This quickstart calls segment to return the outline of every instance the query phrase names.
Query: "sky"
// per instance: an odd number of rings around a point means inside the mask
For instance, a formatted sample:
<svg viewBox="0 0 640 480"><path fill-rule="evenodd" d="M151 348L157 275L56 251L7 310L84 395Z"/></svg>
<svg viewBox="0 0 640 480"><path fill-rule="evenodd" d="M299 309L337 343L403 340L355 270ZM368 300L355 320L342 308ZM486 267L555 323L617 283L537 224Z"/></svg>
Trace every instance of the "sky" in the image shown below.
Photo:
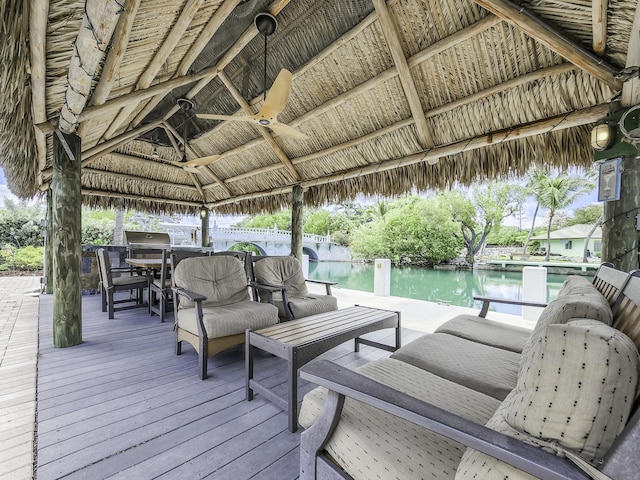
<svg viewBox="0 0 640 480"><path fill-rule="evenodd" d="M9 198L17 202L18 198L11 193L9 189L2 169L0 167L0 206L4 205L4 199Z"/></svg>

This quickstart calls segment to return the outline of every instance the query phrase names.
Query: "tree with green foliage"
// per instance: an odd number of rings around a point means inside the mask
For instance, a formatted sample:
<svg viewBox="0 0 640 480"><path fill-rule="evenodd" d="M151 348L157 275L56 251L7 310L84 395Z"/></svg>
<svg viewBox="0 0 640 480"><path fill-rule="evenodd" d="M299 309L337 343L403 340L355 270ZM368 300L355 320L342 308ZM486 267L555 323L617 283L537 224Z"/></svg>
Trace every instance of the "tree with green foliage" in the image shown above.
<svg viewBox="0 0 640 480"><path fill-rule="evenodd" d="M43 205L38 203L30 205L23 201L15 202L5 197L4 208L0 209L0 246L11 245L18 248L29 246L43 246L43 241L41 221L45 216L45 210Z"/></svg>
<svg viewBox="0 0 640 480"><path fill-rule="evenodd" d="M592 204L575 210L572 216L566 221L566 226L579 225L579 224L592 225L596 223L603 213L603 204Z"/></svg>
<svg viewBox="0 0 640 480"><path fill-rule="evenodd" d="M570 177L564 172L562 172L555 177L547 176L545 181L541 183L538 193L538 200L541 205L549 210L548 217L547 238L546 261L550 261L550 238L553 221L554 216L558 210L565 208L569 205L579 196L593 189L593 184L589 179L580 177Z"/></svg>
<svg viewBox="0 0 640 480"><path fill-rule="evenodd" d="M436 200L416 197L407 197L388 204L388 209L384 215L363 224L354 233L351 248L355 255L366 260L372 260L376 258L389 258L394 264L405 263L434 265L457 257L462 246L460 241L452 235L457 227L446 211L441 210Z"/></svg>
<svg viewBox="0 0 640 480"><path fill-rule="evenodd" d="M292 213L290 208L270 214L266 214L248 217L246 217L236 224L234 225L238 227L272 229L275 225L279 230L290 231L291 229Z"/></svg>
<svg viewBox="0 0 640 480"><path fill-rule="evenodd" d="M501 225L503 219L513 214L522 204L522 190L509 184L502 184L493 182L487 185L474 187L471 198L458 191L445 192L439 195L439 202L448 211L452 218L459 226L458 231L453 234L461 239L467 251L465 258L468 264L473 264L475 255L480 251L492 229Z"/></svg>

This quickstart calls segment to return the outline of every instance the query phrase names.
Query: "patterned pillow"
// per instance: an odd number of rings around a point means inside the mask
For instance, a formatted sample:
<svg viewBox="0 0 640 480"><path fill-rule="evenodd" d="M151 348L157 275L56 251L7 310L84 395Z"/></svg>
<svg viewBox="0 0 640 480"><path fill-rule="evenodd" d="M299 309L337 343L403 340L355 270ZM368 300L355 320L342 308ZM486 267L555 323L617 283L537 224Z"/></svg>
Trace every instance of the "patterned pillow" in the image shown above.
<svg viewBox="0 0 640 480"><path fill-rule="evenodd" d="M634 344L626 335L598 321L580 319L563 324L550 325L538 342L520 374L516 387L505 399L487 425L492 428L561 456L564 449L571 450L589 461L596 462L602 458L626 424L635 398L640 368L640 357ZM532 477L487 455L468 448L456 472L456 480L481 479L528 479Z"/></svg>
<svg viewBox="0 0 640 480"><path fill-rule="evenodd" d="M523 365L531 355L533 349L540 339L547 327L552 324L566 324L570 319L581 318L586 318L600 321L610 326L614 318L608 302L598 291L592 294L575 294L560 296L548 304L542 312L530 337L523 347L521 359L521 371Z"/></svg>

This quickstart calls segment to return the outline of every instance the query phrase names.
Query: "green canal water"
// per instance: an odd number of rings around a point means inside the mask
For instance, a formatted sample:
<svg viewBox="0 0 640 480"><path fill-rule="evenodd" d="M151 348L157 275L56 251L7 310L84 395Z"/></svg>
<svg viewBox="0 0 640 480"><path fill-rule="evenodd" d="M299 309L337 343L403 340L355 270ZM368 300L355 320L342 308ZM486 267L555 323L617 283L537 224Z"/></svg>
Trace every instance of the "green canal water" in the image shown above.
<svg viewBox="0 0 640 480"><path fill-rule="evenodd" d="M518 272L502 272L483 270L474 271L468 270L439 270L423 267L392 267L391 278L391 295L400 297L437 302L446 302L457 306L481 308L480 302L474 302L473 297L477 295L515 299L522 299L522 275ZM339 287L366 292L373 292L374 265L344 262L309 262L309 278L338 282ZM549 302L555 298L566 276L548 274L547 298ZM499 312L521 315L521 308L517 306L493 304L491 308Z"/></svg>

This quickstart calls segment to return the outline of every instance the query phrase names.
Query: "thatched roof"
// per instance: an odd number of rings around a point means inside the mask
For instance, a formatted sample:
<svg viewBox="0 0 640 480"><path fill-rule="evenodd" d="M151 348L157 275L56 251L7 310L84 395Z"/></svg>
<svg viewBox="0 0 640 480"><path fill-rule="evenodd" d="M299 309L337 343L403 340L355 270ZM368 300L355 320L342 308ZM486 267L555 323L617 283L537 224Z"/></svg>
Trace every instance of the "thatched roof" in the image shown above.
<svg viewBox="0 0 640 480"><path fill-rule="evenodd" d="M638 2L634 0L523 0L516 5L509 0L115 0L85 2L77 0L6 0L0 5L2 38L0 78L5 96L0 108L0 160L13 193L25 198L49 189L52 175L54 127L82 138L82 187L85 204L102 206L121 205L149 211L184 212L206 205L218 212L255 212L289 205L293 185L303 185L307 204L314 205L351 199L358 193L396 195L409 191L523 174L531 164L588 166L594 157L588 142L592 123L608 114L610 100L624 88L615 75L626 66L631 32L638 36ZM265 10L277 16L278 28L267 40L267 77L269 86L284 67L294 73L289 100L278 120L306 133L308 140L291 139L244 122L200 120L193 113L255 114L263 104L264 38L253 24L254 15ZM182 137L187 133L187 159L219 154L215 161L192 174L173 162L182 161ZM180 96L192 99L196 107L186 115L175 105ZM603 7L607 16L593 13Z"/></svg>

